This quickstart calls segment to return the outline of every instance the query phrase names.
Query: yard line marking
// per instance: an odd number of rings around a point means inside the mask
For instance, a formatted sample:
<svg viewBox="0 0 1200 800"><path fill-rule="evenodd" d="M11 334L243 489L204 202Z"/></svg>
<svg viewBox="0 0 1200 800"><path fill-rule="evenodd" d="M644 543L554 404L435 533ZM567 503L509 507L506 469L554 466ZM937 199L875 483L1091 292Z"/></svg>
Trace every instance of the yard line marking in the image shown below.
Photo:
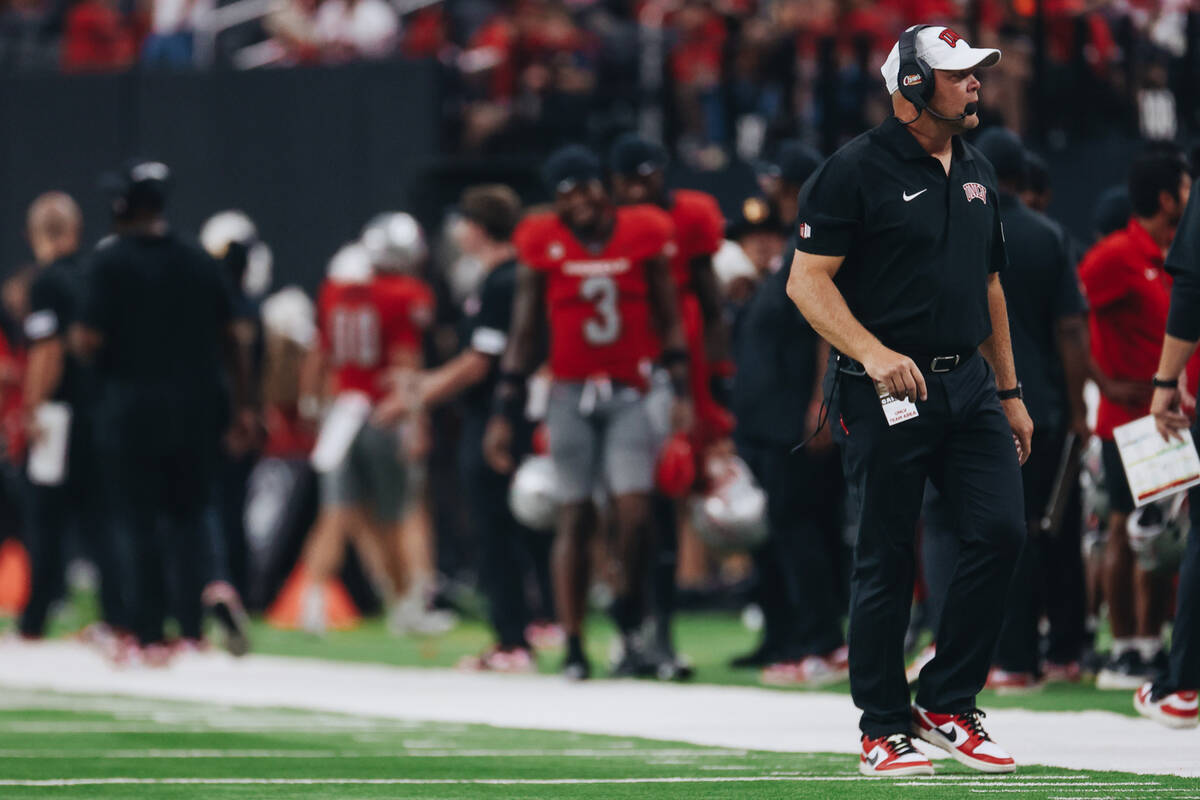
<svg viewBox="0 0 1200 800"><path fill-rule="evenodd" d="M864 776L716 776L710 777L660 777L593 779L383 779L351 778L135 778L126 777L77 779L0 780L0 787L51 787L133 785L379 785L385 786L402 785L422 786L437 785L489 785L512 786L591 785L682 784L774 782L779 783L807 783L875 781L877 779ZM1134 781L1085 783L1037 782L1009 783L1025 788L1069 786L1073 789L1084 786L1123 787L1147 785ZM962 782L936 779L889 784L895 786L935 788L949 784L957 786L987 785L987 782Z"/></svg>
<svg viewBox="0 0 1200 800"><path fill-rule="evenodd" d="M614 750L597 748L545 749L451 749L433 750L394 748L373 750L280 750L258 749L112 749L108 750L14 749L0 749L0 759L181 759L204 758L535 758L552 757L640 759L663 758L705 758L720 757L743 758L749 755L745 750L648 749L635 751L620 749ZM733 767L709 767L723 770Z"/></svg>

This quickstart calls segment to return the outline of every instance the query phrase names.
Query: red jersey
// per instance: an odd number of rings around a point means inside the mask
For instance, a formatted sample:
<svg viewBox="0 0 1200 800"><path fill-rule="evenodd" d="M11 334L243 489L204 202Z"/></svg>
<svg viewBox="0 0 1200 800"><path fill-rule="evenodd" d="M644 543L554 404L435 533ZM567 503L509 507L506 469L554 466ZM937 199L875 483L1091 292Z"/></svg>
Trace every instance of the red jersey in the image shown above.
<svg viewBox="0 0 1200 800"><path fill-rule="evenodd" d="M676 250L671 259L671 273L677 289L681 292L694 292L690 263L695 257L715 254L721 246L724 236L724 218L714 197L706 193L689 190L676 190L671 194L672 202L669 212L674 225Z"/></svg>
<svg viewBox="0 0 1200 800"><path fill-rule="evenodd" d="M617 207L614 228L608 241L600 252L589 251L553 213L533 214L522 221L513 235L521 262L546 275L546 303L550 334L550 364L553 375L558 379L579 380L602 376L634 386L644 386L657 345L651 322L644 262L661 255L672 256L673 229L669 215L653 206Z"/></svg>
<svg viewBox="0 0 1200 800"><path fill-rule="evenodd" d="M1150 382L1157 368L1169 309L1171 279L1163 269L1164 256L1159 246L1135 218L1124 228L1104 238L1085 255L1079 266L1079 274L1089 306L1089 323L1093 357L1102 371L1111 378ZM1149 408L1123 406L1101 396L1095 434L1105 440L1113 439L1113 428L1149 414Z"/></svg>
<svg viewBox="0 0 1200 800"><path fill-rule="evenodd" d="M432 315L433 295L422 282L406 276L389 276L361 284L324 282L318 300L318 326L321 347L327 356L333 372L335 392L362 391L376 401L387 393L384 376L398 350L420 348L421 334Z"/></svg>

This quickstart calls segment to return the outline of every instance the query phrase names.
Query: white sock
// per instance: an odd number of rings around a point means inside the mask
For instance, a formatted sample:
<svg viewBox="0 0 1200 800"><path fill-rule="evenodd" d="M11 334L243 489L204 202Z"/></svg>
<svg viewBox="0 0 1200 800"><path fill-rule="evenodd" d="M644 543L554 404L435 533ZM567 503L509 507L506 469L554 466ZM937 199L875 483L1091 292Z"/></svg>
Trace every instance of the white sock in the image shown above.
<svg viewBox="0 0 1200 800"><path fill-rule="evenodd" d="M306 589L302 600L300 625L302 629L312 632L324 631L326 625L325 588L323 584L312 583Z"/></svg>
<svg viewBox="0 0 1200 800"><path fill-rule="evenodd" d="M1136 640L1132 637L1124 637L1120 638L1114 638L1111 653L1113 659L1118 658L1126 652L1135 649L1136 645Z"/></svg>

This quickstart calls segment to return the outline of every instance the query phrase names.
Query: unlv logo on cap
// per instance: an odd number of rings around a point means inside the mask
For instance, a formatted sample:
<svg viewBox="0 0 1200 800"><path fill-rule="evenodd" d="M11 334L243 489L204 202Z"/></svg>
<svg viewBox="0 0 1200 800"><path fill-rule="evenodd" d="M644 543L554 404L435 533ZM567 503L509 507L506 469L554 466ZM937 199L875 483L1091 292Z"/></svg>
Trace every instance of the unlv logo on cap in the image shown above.
<svg viewBox="0 0 1200 800"><path fill-rule="evenodd" d="M968 203L973 200L978 199L986 205L987 199L986 200L987 191L986 187L978 183L973 182L963 183L963 187Z"/></svg>
<svg viewBox="0 0 1200 800"><path fill-rule="evenodd" d="M961 41L962 37L960 36L950 28L946 28L939 34L938 38L944 41L952 48L956 46L957 42Z"/></svg>
<svg viewBox="0 0 1200 800"><path fill-rule="evenodd" d="M903 77L903 85L907 87L908 86L918 85L923 83L923 78L918 74L910 74Z"/></svg>

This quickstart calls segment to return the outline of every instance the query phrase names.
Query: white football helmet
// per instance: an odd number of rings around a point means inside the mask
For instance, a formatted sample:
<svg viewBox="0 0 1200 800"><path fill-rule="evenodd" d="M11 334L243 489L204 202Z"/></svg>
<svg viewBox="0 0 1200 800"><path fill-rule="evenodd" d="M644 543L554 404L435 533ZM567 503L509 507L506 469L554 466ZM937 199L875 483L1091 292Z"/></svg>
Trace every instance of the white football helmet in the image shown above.
<svg viewBox="0 0 1200 800"><path fill-rule="evenodd" d="M360 284L370 282L374 274L370 257L365 247L358 243L349 243L341 247L329 261L327 276L333 283L350 284Z"/></svg>
<svg viewBox="0 0 1200 800"><path fill-rule="evenodd" d="M533 456L525 459L516 471L509 489L509 505L515 519L532 530L550 532L554 530L560 503L558 496L558 479L552 459L548 456Z"/></svg>
<svg viewBox="0 0 1200 800"><path fill-rule="evenodd" d="M768 533L766 517L767 498L765 493L757 484L749 468L742 459L735 456L727 457L715 456L709 458L706 467L710 488L706 495L693 500L691 506L692 520L698 536L709 546L719 551L742 550L754 550L762 544Z"/></svg>
<svg viewBox="0 0 1200 800"><path fill-rule="evenodd" d="M1135 510L1129 517L1127 527L1130 548L1138 558L1139 566L1147 570L1174 570L1181 561L1190 531L1190 522L1187 492L1181 492L1173 496L1148 504Z"/></svg>
<svg viewBox="0 0 1200 800"><path fill-rule="evenodd" d="M421 268L428 254L428 249L422 228L412 215L402 212L387 212L378 215L370 220L363 229L360 240L370 255L372 265L380 272L413 274Z"/></svg>
<svg viewBox="0 0 1200 800"><path fill-rule="evenodd" d="M242 289L251 297L261 297L270 287L272 279L273 255L270 247L260 240L256 226L246 214L237 210L226 210L218 213L209 218L201 229L200 240L203 247L213 258L224 259L231 245L236 243L245 248L247 261L242 279Z"/></svg>

